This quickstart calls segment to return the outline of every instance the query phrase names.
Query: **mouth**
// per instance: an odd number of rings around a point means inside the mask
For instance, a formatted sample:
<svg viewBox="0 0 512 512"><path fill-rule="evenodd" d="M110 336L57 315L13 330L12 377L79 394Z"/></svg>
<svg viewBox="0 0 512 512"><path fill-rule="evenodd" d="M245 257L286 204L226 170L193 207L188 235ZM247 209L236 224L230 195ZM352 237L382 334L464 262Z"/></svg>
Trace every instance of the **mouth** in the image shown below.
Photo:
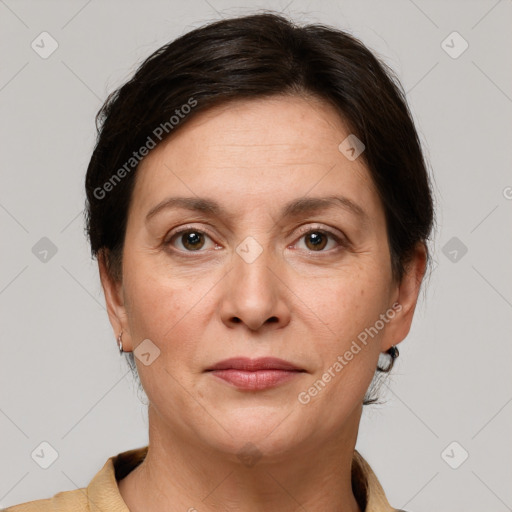
<svg viewBox="0 0 512 512"><path fill-rule="evenodd" d="M300 368L285 360L274 358L264 358L254 359L239 357L225 360L218 363L205 371L239 389L256 391L274 387L289 381L306 372L306 370Z"/></svg>

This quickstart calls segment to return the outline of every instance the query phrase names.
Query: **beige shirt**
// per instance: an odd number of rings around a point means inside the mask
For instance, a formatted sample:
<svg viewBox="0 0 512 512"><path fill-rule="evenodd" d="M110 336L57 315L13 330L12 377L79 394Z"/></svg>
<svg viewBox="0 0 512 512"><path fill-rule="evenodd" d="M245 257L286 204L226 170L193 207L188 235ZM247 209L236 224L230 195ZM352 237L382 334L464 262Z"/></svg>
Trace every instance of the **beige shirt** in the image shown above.
<svg viewBox="0 0 512 512"><path fill-rule="evenodd" d="M120 493L117 482L123 478L142 462L147 454L148 446L130 450L109 458L101 469L94 477L87 487L69 491L60 492L50 498L32 501L6 508L4 512L130 512ZM368 464L359 453L355 450L352 465L352 486L362 512L400 512L390 506L386 498L383 490L376 476Z"/></svg>

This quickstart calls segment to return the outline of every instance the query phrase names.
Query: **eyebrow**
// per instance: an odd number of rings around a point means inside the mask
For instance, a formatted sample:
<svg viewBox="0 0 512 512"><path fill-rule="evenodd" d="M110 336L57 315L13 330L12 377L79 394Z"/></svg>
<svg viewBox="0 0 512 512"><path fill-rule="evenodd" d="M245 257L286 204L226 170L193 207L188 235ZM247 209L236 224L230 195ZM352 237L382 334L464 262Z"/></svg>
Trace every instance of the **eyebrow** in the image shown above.
<svg viewBox="0 0 512 512"><path fill-rule="evenodd" d="M334 208L340 207L351 213L360 219L365 224L368 220L368 215L362 207L348 198L343 196L328 196L324 197L304 197L293 200L284 205L280 214L282 218L287 218L323 211ZM230 216L230 212L214 200L199 197L169 197L159 203L150 210L146 216L146 223L162 210L176 208L204 213L211 216L224 217Z"/></svg>

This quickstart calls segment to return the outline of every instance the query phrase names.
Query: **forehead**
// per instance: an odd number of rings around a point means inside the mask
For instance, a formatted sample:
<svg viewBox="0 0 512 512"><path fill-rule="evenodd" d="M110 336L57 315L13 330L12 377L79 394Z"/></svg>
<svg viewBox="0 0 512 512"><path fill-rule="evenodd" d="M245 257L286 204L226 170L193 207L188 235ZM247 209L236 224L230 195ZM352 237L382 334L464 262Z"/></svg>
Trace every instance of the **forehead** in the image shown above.
<svg viewBox="0 0 512 512"><path fill-rule="evenodd" d="M351 162L340 150L339 145L351 134L340 115L327 103L314 97L278 96L269 98L233 101L199 113L179 130L151 151L139 166L133 200L137 209L149 209L168 194L207 195L228 199L233 206L251 208L252 200L279 201L309 195L339 192L366 203L369 209L378 199L369 173L361 157ZM374 204L376 213L381 206Z"/></svg>
<svg viewBox="0 0 512 512"><path fill-rule="evenodd" d="M271 165L316 162L323 163L338 152L338 144L350 134L339 114L327 103L315 97L283 96L276 96L267 98L231 101L201 113L165 143L196 150L193 154L188 154L196 160L208 158L222 166L229 159L251 164L252 169L256 164ZM324 149L321 153L315 151L320 148Z"/></svg>

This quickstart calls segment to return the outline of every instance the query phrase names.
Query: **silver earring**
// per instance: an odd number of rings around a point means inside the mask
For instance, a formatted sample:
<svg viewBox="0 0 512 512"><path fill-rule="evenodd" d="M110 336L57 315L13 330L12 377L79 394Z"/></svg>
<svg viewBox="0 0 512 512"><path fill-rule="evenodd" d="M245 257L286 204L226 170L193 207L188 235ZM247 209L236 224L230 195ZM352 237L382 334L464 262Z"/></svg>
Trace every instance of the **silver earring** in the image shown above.
<svg viewBox="0 0 512 512"><path fill-rule="evenodd" d="M123 349L122 338L123 331L121 331L117 339L118 343L118 345L120 353L121 354L123 353Z"/></svg>

